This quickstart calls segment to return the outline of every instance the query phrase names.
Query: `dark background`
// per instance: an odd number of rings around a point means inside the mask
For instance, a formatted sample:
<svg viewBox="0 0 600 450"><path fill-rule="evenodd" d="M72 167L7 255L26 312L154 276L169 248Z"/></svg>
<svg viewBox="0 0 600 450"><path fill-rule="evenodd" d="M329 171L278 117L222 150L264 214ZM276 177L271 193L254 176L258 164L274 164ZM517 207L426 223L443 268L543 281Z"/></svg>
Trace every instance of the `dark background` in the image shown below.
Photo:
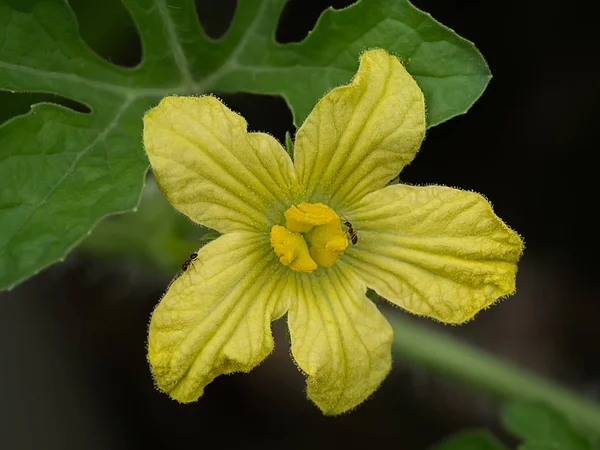
<svg viewBox="0 0 600 450"><path fill-rule="evenodd" d="M290 360L282 321L275 323L276 351L252 373L219 377L197 403L182 406L154 389L145 358L146 329L150 313L171 278L139 265L112 260L98 260L75 252L63 263L54 266L0 297L0 449L52 449L223 448L358 449L377 447L423 450L439 439L466 426L488 426L509 442L497 425L498 403L485 395L396 360L393 371L376 394L352 413L327 419L305 398L303 377ZM600 86L597 68L598 46L592 14L572 4L534 0L527 2L453 1L415 0L416 5L476 44L486 58L495 77L486 92L469 113L430 130L418 158L401 174L404 182L444 184L479 191L492 201L498 215L525 237L527 247L518 274L518 293L459 328L431 324L524 367L558 380L596 399L600 399L598 251L596 167L593 156L600 142L595 125L599 110ZM84 37L92 48L115 63L132 66L140 59L140 45L130 18L118 1L72 0ZM269 131L282 141L285 131L292 128L290 114L283 100L259 95L224 96L226 103L246 117L252 130ZM296 0L286 6L276 37L282 42L301 41L326 6L342 7L353 2ZM198 6L204 26L212 36L224 32L235 2L231 0L202 1ZM31 103L50 96L0 93L0 120L27 111Z"/></svg>

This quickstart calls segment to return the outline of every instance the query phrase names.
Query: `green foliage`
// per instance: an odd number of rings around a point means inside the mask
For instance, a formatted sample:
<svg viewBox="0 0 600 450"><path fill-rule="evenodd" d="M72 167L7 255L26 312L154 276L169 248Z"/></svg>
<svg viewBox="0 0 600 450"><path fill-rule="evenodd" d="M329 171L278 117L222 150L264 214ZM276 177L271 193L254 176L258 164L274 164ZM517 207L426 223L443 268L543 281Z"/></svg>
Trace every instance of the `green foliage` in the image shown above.
<svg viewBox="0 0 600 450"><path fill-rule="evenodd" d="M377 293L372 289L368 288L366 294L367 297L372 301L376 303L380 301L381 299Z"/></svg>
<svg viewBox="0 0 600 450"><path fill-rule="evenodd" d="M541 404L522 401L515 401L507 405L502 412L502 420L505 428L511 433L524 441L518 450L543 450L547 449L562 450L592 450L593 446L590 441L572 427L568 420L553 410Z"/></svg>
<svg viewBox="0 0 600 450"><path fill-rule="evenodd" d="M566 418L552 409L540 403L516 400L507 404L502 410L501 418L504 428L510 433L521 440L518 450L594 450L594 446L590 440L574 428ZM447 438L434 446L431 450L506 450L506 447L487 430L465 430Z"/></svg>
<svg viewBox="0 0 600 450"><path fill-rule="evenodd" d="M293 161L294 149L294 144L291 135L288 130L287 132L286 130L285 139L285 147L288 154Z"/></svg>
<svg viewBox="0 0 600 450"><path fill-rule="evenodd" d="M84 104L92 111L86 115L48 102L34 105L29 113L12 119L0 127L0 225L0 289L9 288L53 262L62 259L105 215L132 210L138 204L148 164L141 146L142 114L166 95L217 92L246 92L283 95L293 111L295 124L301 123L323 92L349 81L357 67L359 54L366 48L382 47L399 55L425 92L430 127L466 111L482 93L491 77L486 63L474 46L404 0L363 0L345 10L326 10L309 36L300 43L280 45L273 38L285 0L248 0L240 3L228 33L217 42L206 37L198 21L193 0L123 0L139 30L143 48L143 60L134 70L116 66L96 55L81 39L75 18L65 0L0 0L0 90L55 94Z"/></svg>
<svg viewBox="0 0 600 450"><path fill-rule="evenodd" d="M433 447L432 450L507 450L507 448L494 436L487 430L465 430L445 439Z"/></svg>

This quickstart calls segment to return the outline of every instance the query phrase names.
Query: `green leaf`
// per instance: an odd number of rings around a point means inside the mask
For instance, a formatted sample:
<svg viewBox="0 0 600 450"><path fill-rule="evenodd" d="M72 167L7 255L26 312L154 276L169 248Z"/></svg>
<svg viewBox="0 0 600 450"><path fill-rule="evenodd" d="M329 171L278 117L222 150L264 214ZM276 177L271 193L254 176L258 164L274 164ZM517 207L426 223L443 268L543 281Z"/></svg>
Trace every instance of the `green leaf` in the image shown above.
<svg viewBox="0 0 600 450"><path fill-rule="evenodd" d="M377 293L372 289L368 288L366 294L367 297L372 301L376 303L380 301L381 299Z"/></svg>
<svg viewBox="0 0 600 450"><path fill-rule="evenodd" d="M435 445L431 450L508 450L492 433L487 430L466 430L458 433L445 439L441 442Z"/></svg>
<svg viewBox="0 0 600 450"><path fill-rule="evenodd" d="M291 135L289 131L286 131L285 138L285 142L286 150L291 159L293 160L294 152L294 144Z"/></svg>
<svg viewBox="0 0 600 450"><path fill-rule="evenodd" d="M321 95L335 86L349 82L358 65L358 56L365 48L382 47L400 56L425 93L430 127L466 111L482 93L491 77L486 63L474 46L404 0L363 0L343 10L327 10L304 42L284 45L275 42L274 34L285 0L249 0L240 2L229 31L217 42L205 36L198 21L193 0L123 0L139 30L144 53L141 64L131 70L113 65L90 50L80 37L75 19L65 0L0 0L0 90L54 94L83 103L92 111L86 115L52 104L38 104L27 114L8 121L0 127L0 225L0 289L10 288L53 262L62 259L105 215L132 210L138 204L148 162L141 147L142 114L163 96L215 92L248 92L282 95L293 110L295 124L301 123Z"/></svg>
<svg viewBox="0 0 600 450"><path fill-rule="evenodd" d="M459 114L465 113L484 91L492 76L484 59L472 43L462 38L405 0L362 0L343 10L328 9L321 16L314 30L300 43L281 46L272 41L272 30L276 27L273 18L279 2L263 2L262 7L256 14L257 20L252 41L246 39L242 49L228 64L230 68L219 75L218 90L237 91L242 84L246 91L282 95L291 107L296 125L300 125L321 96L332 88L349 82L358 67L358 55L366 49L380 47L397 54L425 93L428 126L435 126ZM240 3L240 10L253 10L252 2Z"/></svg>
<svg viewBox="0 0 600 450"><path fill-rule="evenodd" d="M514 435L524 440L524 444L519 449L536 450L550 449L561 450L593 450L591 442L573 428L566 418L542 404L523 401L516 401L504 406L502 413L502 420L505 428Z"/></svg>
<svg viewBox="0 0 600 450"><path fill-rule="evenodd" d="M555 445L549 444L531 443L528 443L518 446L518 450L558 450L563 449L567 450L567 449L563 447L559 447Z"/></svg>

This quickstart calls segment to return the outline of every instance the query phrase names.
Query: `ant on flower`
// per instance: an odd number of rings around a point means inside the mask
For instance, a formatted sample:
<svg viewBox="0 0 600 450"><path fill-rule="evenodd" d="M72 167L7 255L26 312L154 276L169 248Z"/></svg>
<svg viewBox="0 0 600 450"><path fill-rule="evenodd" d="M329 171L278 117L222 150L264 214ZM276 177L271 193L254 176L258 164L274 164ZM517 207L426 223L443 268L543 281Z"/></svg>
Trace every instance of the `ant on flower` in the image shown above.
<svg viewBox="0 0 600 450"><path fill-rule="evenodd" d="M181 267L183 272L185 272L191 264L192 265L193 265L193 261L197 258L198 254L195 252L191 254L190 255L189 259L184 262Z"/></svg>
<svg viewBox="0 0 600 450"><path fill-rule="evenodd" d="M196 258L198 258L198 254L199 253L195 252L190 254L189 258L181 265L181 271L177 273L172 281L172 282L184 275L182 274L187 271L191 281L191 274L188 270L190 266L197 268L194 264L195 261L202 261Z"/></svg>
<svg viewBox="0 0 600 450"><path fill-rule="evenodd" d="M343 221L343 225L347 228L347 233L353 245L356 245L358 241L358 235L356 231L354 229L352 224L345 216L341 215Z"/></svg>

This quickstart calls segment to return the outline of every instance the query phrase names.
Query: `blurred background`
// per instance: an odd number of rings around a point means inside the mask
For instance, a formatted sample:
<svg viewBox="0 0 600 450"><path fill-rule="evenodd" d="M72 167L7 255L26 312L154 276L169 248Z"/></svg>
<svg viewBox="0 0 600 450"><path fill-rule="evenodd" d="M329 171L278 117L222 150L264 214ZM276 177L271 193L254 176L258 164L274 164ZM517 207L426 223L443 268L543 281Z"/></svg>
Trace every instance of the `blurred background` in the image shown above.
<svg viewBox="0 0 600 450"><path fill-rule="evenodd" d="M170 210L150 180L136 223L127 215L109 218L64 262L51 267L10 292L0 294L0 449L173 449L221 445L226 448L361 449L379 445L400 449L424 449L445 436L468 426L489 427L510 443L497 424L498 403L490 397L395 358L393 371L376 394L352 413L327 419L305 398L303 378L289 357L283 320L274 324L276 350L252 373L219 377L196 404L180 405L154 389L145 357L146 330L150 314L182 261L197 248L201 230ZM495 77L486 92L468 114L431 129L417 158L402 174L403 182L443 184L481 192L493 202L497 214L524 237L527 247L519 269L516 295L479 314L476 320L457 328L415 319L599 400L600 388L598 269L597 220L593 219L597 203L597 167L591 161L600 141L594 125L600 108L600 85L595 58L598 47L592 15L554 2L514 2L414 0L415 5L476 44L486 58ZM118 0L69 0L79 21L83 37L96 52L118 65L133 66L141 59L140 42L130 17ZM245 95L222 96L229 106L246 117L252 130L269 131L282 142L286 131L293 131L291 116L282 98ZM352 1L291 0L286 6L276 36L280 42L302 41L326 6L345 7ZM236 0L197 0L199 16L208 34L217 37L226 31ZM0 122L29 110L29 104L44 100L60 101L78 109L80 105L50 96L0 93ZM168 244L166 235L151 235L174 229L190 239ZM132 258L115 257L124 246L131 247ZM383 306L384 313L404 314L399 309ZM138 240L133 239L141 224L145 224Z"/></svg>

